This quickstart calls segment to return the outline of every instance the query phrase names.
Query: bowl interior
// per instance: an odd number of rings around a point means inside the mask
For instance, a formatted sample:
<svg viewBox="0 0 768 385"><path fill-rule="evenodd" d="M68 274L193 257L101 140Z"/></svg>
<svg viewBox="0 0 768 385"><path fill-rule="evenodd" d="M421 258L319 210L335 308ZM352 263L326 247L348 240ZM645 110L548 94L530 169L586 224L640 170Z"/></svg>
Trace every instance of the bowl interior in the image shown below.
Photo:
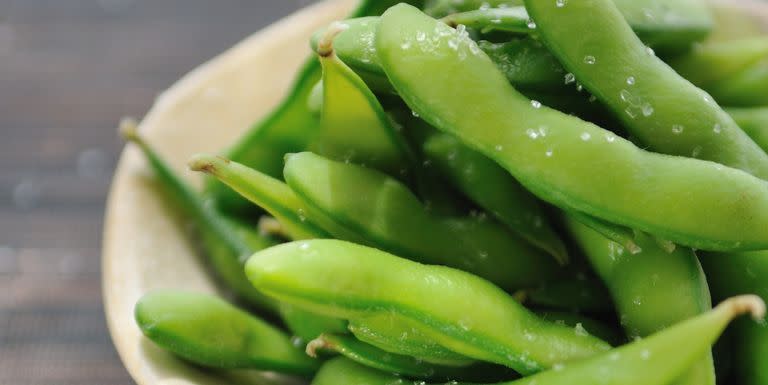
<svg viewBox="0 0 768 385"><path fill-rule="evenodd" d="M213 374L190 366L162 351L144 338L133 321L133 306L142 295L155 288L179 288L198 292L215 293L217 289L205 270L203 263L186 240L157 191L150 172L138 151L130 145L124 152L115 175L107 209L104 232L103 267L103 291L108 324L116 347L129 372L140 385L226 384L232 383L281 384L292 383L290 379L258 373L233 372ZM152 145L191 183L199 185L199 178L186 170L185 163L190 155L199 152L215 152L227 146L278 103L289 87L295 73L309 53L307 39L314 30L346 15L354 5L354 0L326 0L303 10L252 36L225 53L186 76L158 98L155 105L142 122L140 128ZM737 22L745 34L762 27L765 32L767 23L744 23L744 10L754 19L768 20L768 4L756 1L735 2L731 0L720 0L718 5L739 9Z"/></svg>

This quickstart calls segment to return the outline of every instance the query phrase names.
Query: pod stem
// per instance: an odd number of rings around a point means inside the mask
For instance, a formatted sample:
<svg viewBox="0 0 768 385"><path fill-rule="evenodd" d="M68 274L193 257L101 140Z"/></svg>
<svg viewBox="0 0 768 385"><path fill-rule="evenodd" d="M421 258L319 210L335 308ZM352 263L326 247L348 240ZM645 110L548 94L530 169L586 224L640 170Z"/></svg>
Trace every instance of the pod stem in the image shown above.
<svg viewBox="0 0 768 385"><path fill-rule="evenodd" d="M332 348L332 344L327 340L326 335L322 334L309 342L306 346L305 350L306 354L314 358L318 358L318 350L324 350Z"/></svg>
<svg viewBox="0 0 768 385"><path fill-rule="evenodd" d="M753 319L758 322L764 320L766 313L766 303L757 295L750 294L748 295L742 295L729 298L720 303L715 309L715 311L722 311L727 313L732 319L744 314L750 314Z"/></svg>
<svg viewBox="0 0 768 385"><path fill-rule="evenodd" d="M317 44L317 54L322 57L328 57L334 54L333 42L338 34L349 28L349 25L342 22L336 21L331 24L325 32Z"/></svg>

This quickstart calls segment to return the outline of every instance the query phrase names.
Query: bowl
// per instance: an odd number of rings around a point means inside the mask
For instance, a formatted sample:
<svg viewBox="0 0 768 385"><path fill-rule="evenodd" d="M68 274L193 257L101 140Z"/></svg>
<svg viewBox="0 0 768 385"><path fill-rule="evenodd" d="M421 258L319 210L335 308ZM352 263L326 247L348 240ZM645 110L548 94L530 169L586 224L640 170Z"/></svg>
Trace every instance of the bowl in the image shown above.
<svg viewBox="0 0 768 385"><path fill-rule="evenodd" d="M280 384L297 383L291 379L269 374L243 371L239 372L213 373L187 364L162 351L144 338L134 321L133 306L143 294L153 289L172 288L215 294L218 289L156 190L149 168L136 148L128 146L122 155L115 174L107 206L103 243L103 291L107 323L116 348L129 373L139 385L221 385L233 383ZM185 164L190 155L199 152L214 152L227 147L255 122L277 105L287 91L297 70L309 54L308 39L313 31L348 14L356 2L352 0L326 0L304 9L253 35L226 52L190 73L158 97L155 104L140 124L140 129L147 139L179 173L195 186L201 185L199 177L186 170ZM768 2L721 0L719 6L729 7L735 12L768 21Z"/></svg>

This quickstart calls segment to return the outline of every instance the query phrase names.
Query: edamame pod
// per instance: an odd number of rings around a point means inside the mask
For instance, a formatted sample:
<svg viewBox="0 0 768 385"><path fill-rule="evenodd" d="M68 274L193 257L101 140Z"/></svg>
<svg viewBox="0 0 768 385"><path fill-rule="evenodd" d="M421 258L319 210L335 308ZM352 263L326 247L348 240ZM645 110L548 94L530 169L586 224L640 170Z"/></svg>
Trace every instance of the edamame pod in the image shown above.
<svg viewBox="0 0 768 385"><path fill-rule="evenodd" d="M748 295L728 299L711 311L671 327L650 337L601 354L595 357L572 364L560 365L555 369L513 381L500 383L496 385L591 385L595 384L610 385L663 385L670 384L704 353L708 350L729 323L739 316L749 312L756 319L765 317L765 303L757 297ZM387 385L398 382L397 377L359 365L347 360L336 360L328 362L319 372L311 384L315 385L350 384ZM455 381L454 385L464 385Z"/></svg>
<svg viewBox="0 0 768 385"><path fill-rule="evenodd" d="M424 142L423 151L432 162L449 181L478 205L518 235L539 248L551 254L561 263L567 263L568 255L565 246L547 220L544 213L535 197L526 190L502 168L486 157L466 147L456 139L446 134L435 134Z"/></svg>
<svg viewBox="0 0 768 385"><path fill-rule="evenodd" d="M124 138L136 144L142 152L169 198L181 211L183 215L194 221L210 264L218 278L239 298L261 311L273 315L277 313L277 303L260 293L251 286L243 272L243 264L246 258L256 251L277 244L274 240L261 236L235 219L230 219L222 215L176 175L160 156L140 135L134 122L124 121L121 125L121 133Z"/></svg>
<svg viewBox="0 0 768 385"><path fill-rule="evenodd" d="M706 272L714 298L718 299L745 293L755 293L764 299L768 299L768 251L745 253L735 253L727 255L722 255L710 253L701 253L700 258ZM733 332L733 341L731 351L734 377L731 382L745 385L762 385L768 381L768 366L765 361L768 356L768 326L765 322L758 324L746 322L739 322Z"/></svg>
<svg viewBox="0 0 768 385"><path fill-rule="evenodd" d="M667 60L670 66L687 80L696 85L705 89L710 84L724 80L748 68L762 59L768 59L768 38L763 37L716 43L708 43L697 45L688 53Z"/></svg>
<svg viewBox="0 0 768 385"><path fill-rule="evenodd" d="M313 88L321 78L321 68L316 58L312 57L307 61L299 72L293 85L283 101L269 114L249 129L247 133L226 152L225 156L274 178L279 178L282 174L283 156L287 153L305 150L312 133L317 126L319 120L306 102ZM234 192L214 179L209 179L205 189L219 206L231 212L241 213L252 208L251 204ZM401 2L397 0L363 0L351 14L351 18L379 15L391 6ZM412 0L406 2L418 6L423 6L424 0Z"/></svg>
<svg viewBox="0 0 768 385"><path fill-rule="evenodd" d="M333 332L346 329L346 324L339 320L319 316L297 309L290 312L286 311L287 305L279 305L253 288L246 278L242 267L246 258L256 251L277 244L276 240L263 236L251 225L243 223L240 219L232 218L222 215L211 205L205 203L201 197L182 181L136 131L135 123L125 122L122 128L125 138L137 144L144 154L161 183L178 207L193 220L201 235L202 243L214 272L237 297L260 312L273 316L278 315L292 333L307 340L314 338L322 332Z"/></svg>
<svg viewBox="0 0 768 385"><path fill-rule="evenodd" d="M319 126L308 146L309 150L333 159L367 165L401 179L407 179L413 159L403 137L396 130L393 124L376 98L360 77L338 58L334 49L334 38L345 28L343 23L336 23L327 30L325 35L319 40L317 50L322 69L323 99Z"/></svg>
<svg viewBox="0 0 768 385"><path fill-rule="evenodd" d="M190 170L203 172L216 178L250 201L267 211L281 223L293 240L329 237L327 233L315 224L306 220L306 208L286 184L281 181L240 164L218 156L200 154L193 157L189 162Z"/></svg>
<svg viewBox="0 0 768 385"><path fill-rule="evenodd" d="M471 365L475 360L452 351L442 346L420 330L418 324L393 314L376 314L363 316L350 320L349 329L356 338L362 341L386 351L414 357L423 361L444 366L462 367Z"/></svg>
<svg viewBox="0 0 768 385"><path fill-rule="evenodd" d="M609 349L609 345L585 332L544 321L520 305L504 292L489 282L465 272L445 267L423 265L374 249L337 240L311 240L280 245L255 254L247 262L246 273L254 286L274 298L322 314L350 320L371 315L387 314L410 321L406 332L413 327L448 349L471 358L501 364L525 374L534 373L561 363L591 356ZM399 330L396 321L391 327Z"/></svg>
<svg viewBox="0 0 768 385"><path fill-rule="evenodd" d="M641 251L634 254L627 251L620 245L609 240L597 232L570 218L565 219L571 235L590 261L594 269L608 287L618 312L621 323L630 338L645 337L677 323L711 310L710 295L705 276L697 257L691 249L677 248L670 253L657 246L656 241L647 235L641 234L636 235L636 241ZM715 385L715 375L711 352L695 364L684 376L677 380L674 384L707 385Z"/></svg>
<svg viewBox="0 0 768 385"><path fill-rule="evenodd" d="M187 360L203 366L224 369L248 369L269 370L306 376L312 375L318 368L318 362L308 357L291 343L290 338L278 329L255 317L215 297L199 294L167 290L152 292L144 296L137 304L135 310L136 321L144 335L160 346Z"/></svg>
<svg viewBox="0 0 768 385"><path fill-rule="evenodd" d="M377 34L377 50L388 77L409 106L432 125L457 137L470 147L496 161L538 197L568 210L580 211L607 221L644 231L679 244L695 248L724 251L768 248L768 183L744 172L710 162L646 152L612 133L574 117L568 116L528 100L511 87L489 58L466 36L406 5L399 5L389 9L382 17ZM422 32L430 39L437 38L440 46L420 44L415 37ZM692 193L690 186L708 186ZM687 200L687 205L679 205L682 196Z"/></svg>
<svg viewBox="0 0 768 385"><path fill-rule="evenodd" d="M356 165L332 161L311 153L301 153L288 156L283 176L296 196L315 212L334 221L334 226L325 229L337 238L351 240L343 235L335 233L333 228L341 228L346 233L356 234L363 244L392 252L419 262L456 267L485 278L510 291L528 287L555 277L560 271L554 259L507 231L505 227L492 220L477 218L442 218L431 215L407 187L385 174Z"/></svg>
<svg viewBox="0 0 768 385"><path fill-rule="evenodd" d="M768 154L757 146L738 126L728 114L705 92L693 85L658 58L638 39L611 0L594 0L572 1L561 7L550 1L526 0L526 7L539 27L538 32L553 54L558 57L565 68L574 73L579 82L614 112L624 124L625 128L643 144L658 152L709 160L746 171L762 179L768 179Z"/></svg>
<svg viewBox="0 0 768 385"><path fill-rule="evenodd" d="M768 107L763 107L761 108L726 108L727 111L734 119L744 131L748 135L762 148L768 153Z"/></svg>
<svg viewBox="0 0 768 385"><path fill-rule="evenodd" d="M768 106L768 95L765 91L768 87L768 58L743 71L731 77L719 82L710 85L707 89L719 103L730 106L753 107L764 106Z"/></svg>
<svg viewBox="0 0 768 385"><path fill-rule="evenodd" d="M713 27L714 23L708 3L700 0L614 0L612 1L633 29L646 44L664 52L681 52L687 50L694 42L702 40L709 34ZM444 17L450 14L460 12L483 11L487 12L494 8L512 8L523 4L523 0L500 0L490 1L468 0L438 0L426 6L425 11L433 17ZM525 18L528 31L534 33L538 32L537 24L521 14L518 18ZM552 2L559 8L564 8L568 6L568 0L563 1L559 0ZM503 24L505 19L499 19L487 18L491 24ZM519 20L512 20L513 25L518 24Z"/></svg>
<svg viewBox="0 0 768 385"><path fill-rule="evenodd" d="M404 355L390 353L360 341L351 336L345 335L324 334L307 344L306 352L312 357L316 357L319 351L331 351L339 353L348 358L363 365L383 371L413 378L465 378L468 373L462 373L471 369L469 368L443 367L427 363L420 359Z"/></svg>

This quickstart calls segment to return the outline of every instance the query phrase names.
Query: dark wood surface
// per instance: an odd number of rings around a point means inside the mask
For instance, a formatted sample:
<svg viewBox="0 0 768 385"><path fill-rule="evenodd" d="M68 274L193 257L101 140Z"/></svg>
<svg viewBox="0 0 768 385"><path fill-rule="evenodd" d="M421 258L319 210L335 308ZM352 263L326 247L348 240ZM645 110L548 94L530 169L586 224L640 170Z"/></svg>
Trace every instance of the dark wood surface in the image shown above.
<svg viewBox="0 0 768 385"><path fill-rule="evenodd" d="M0 385L133 384L119 360L108 335L102 310L100 280L100 247L103 210L110 179L122 143L117 138L115 126L121 115L143 116L157 94L190 69L253 32L311 1L283 0L0 0Z"/></svg>

